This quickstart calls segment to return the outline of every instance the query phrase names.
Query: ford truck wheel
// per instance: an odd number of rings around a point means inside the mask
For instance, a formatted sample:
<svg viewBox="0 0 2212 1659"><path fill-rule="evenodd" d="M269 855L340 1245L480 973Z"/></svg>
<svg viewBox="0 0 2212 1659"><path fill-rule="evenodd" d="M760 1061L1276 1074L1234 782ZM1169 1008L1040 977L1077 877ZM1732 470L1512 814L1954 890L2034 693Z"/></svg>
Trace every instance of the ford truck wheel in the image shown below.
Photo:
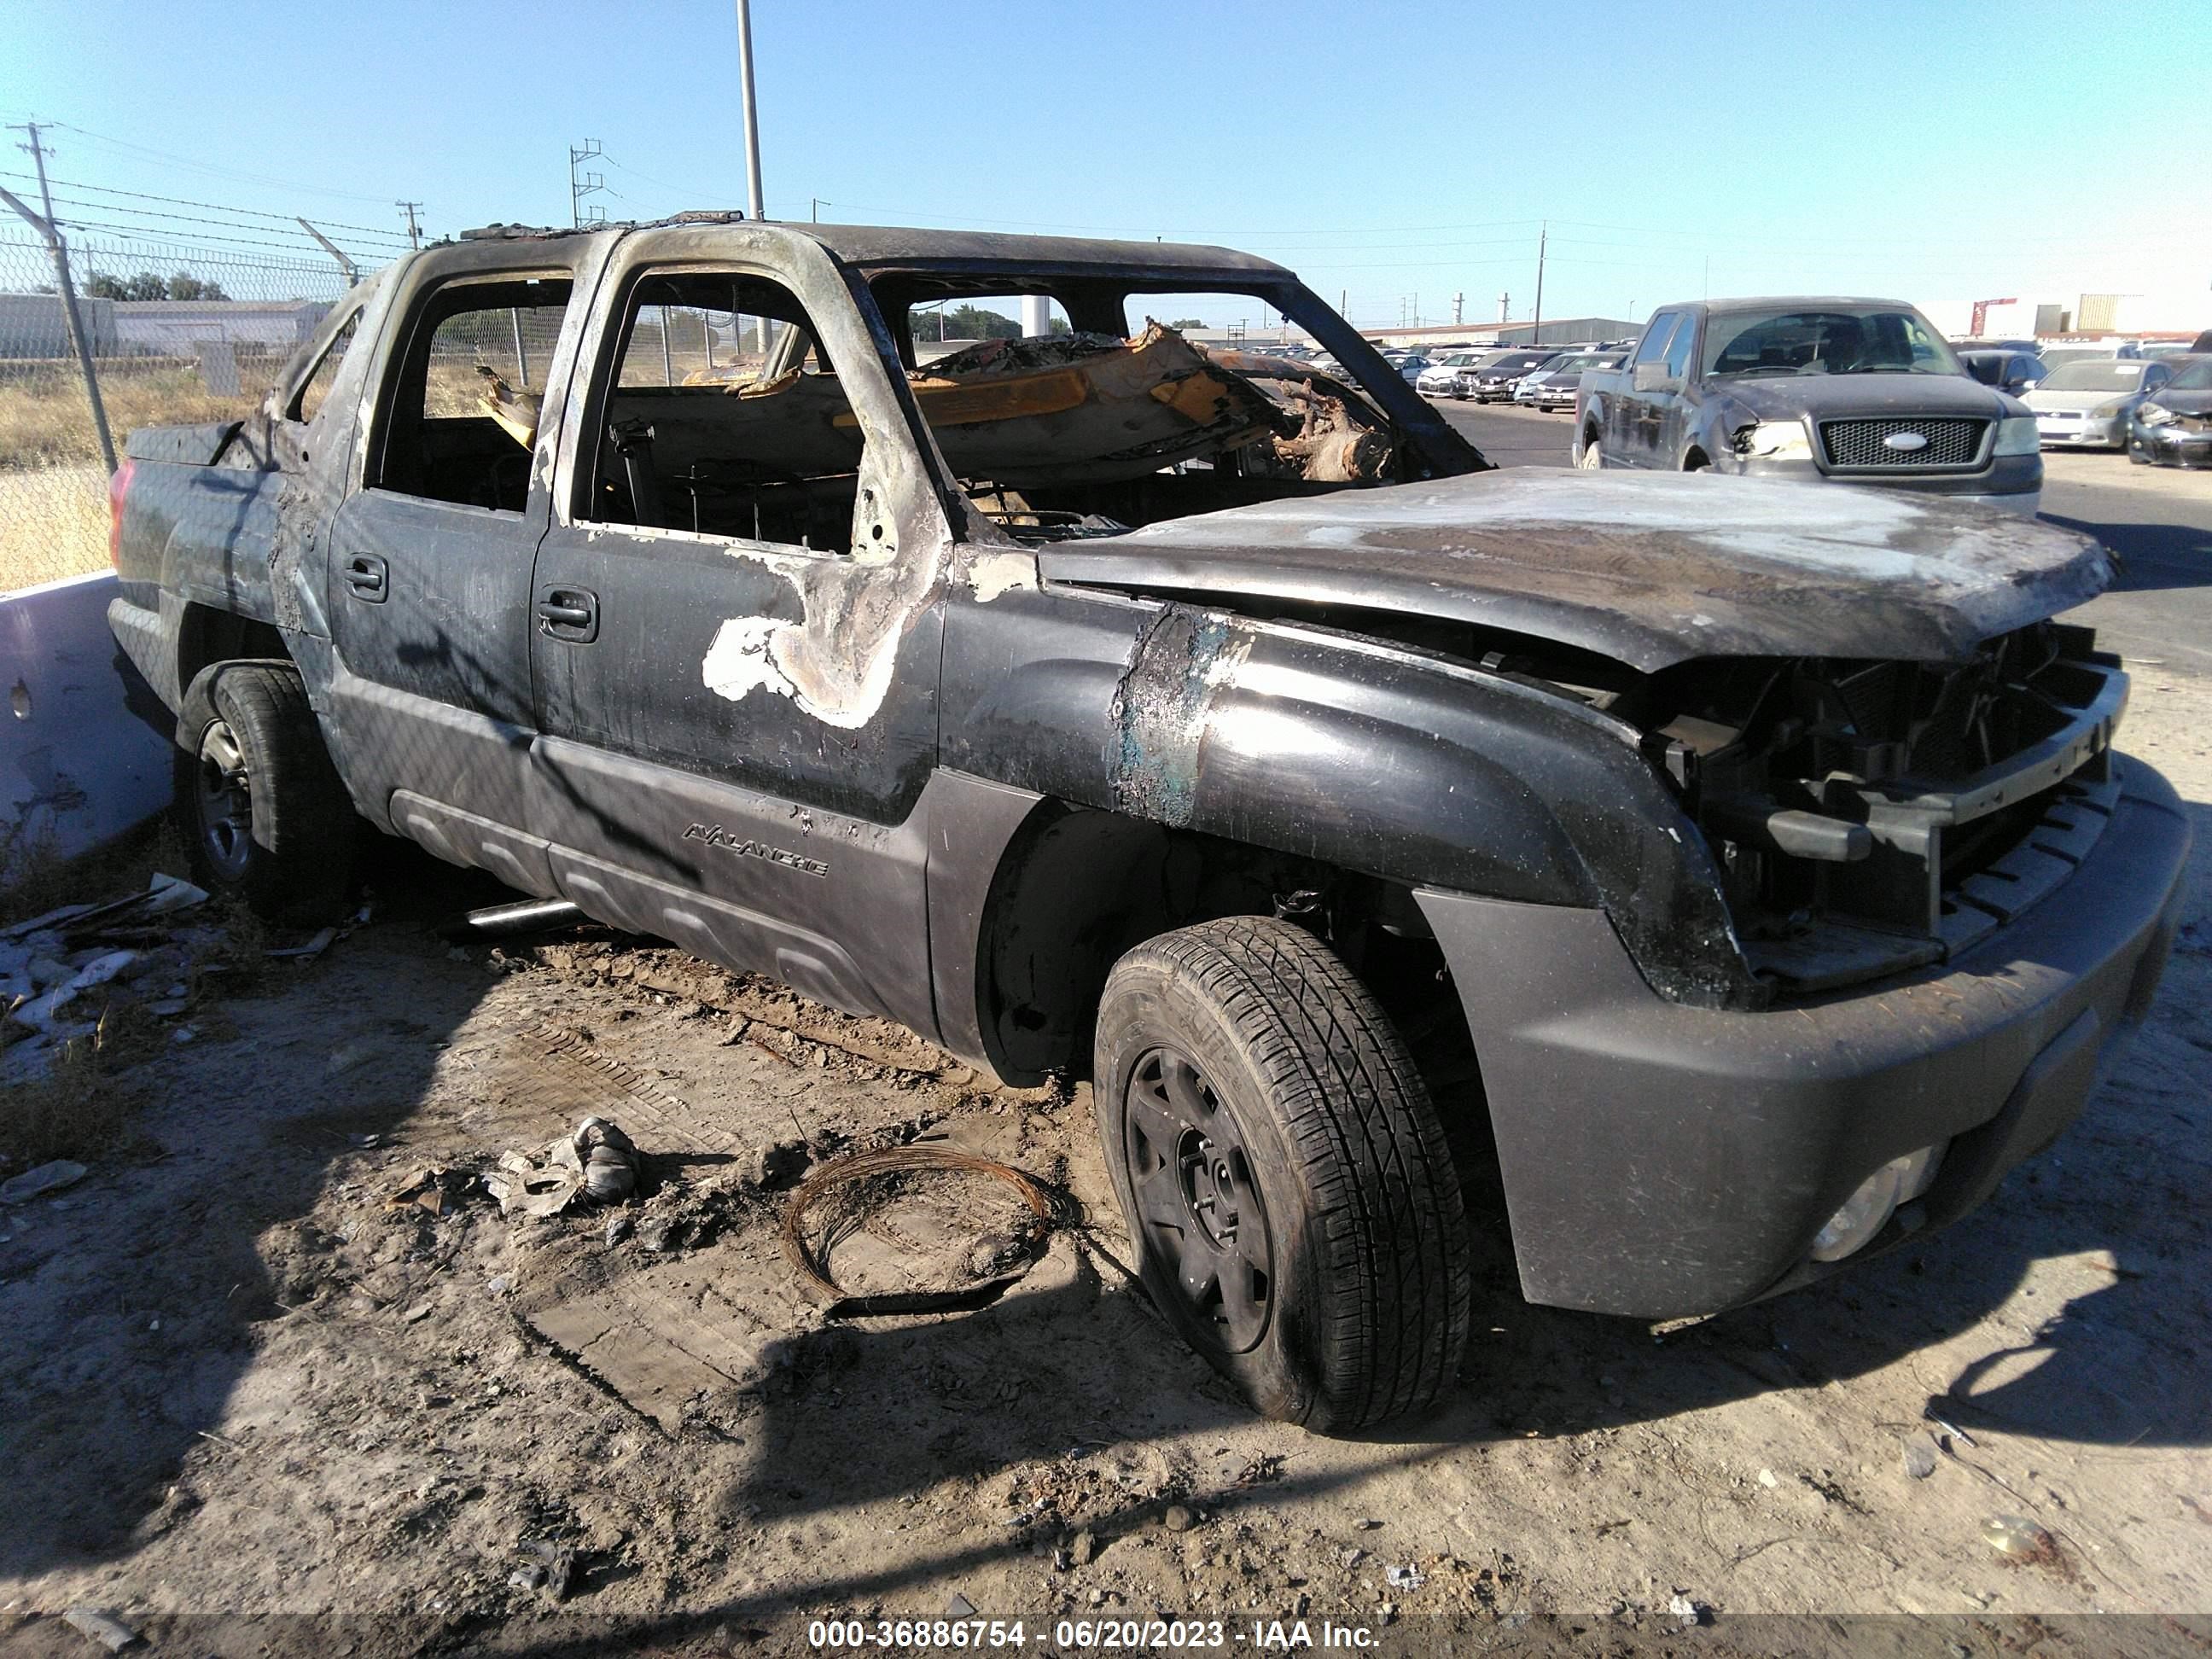
<svg viewBox="0 0 2212 1659"><path fill-rule="evenodd" d="M1601 439L1594 434L1585 440L1580 457L1577 462L1577 467L1583 470L1603 470L1604 465Z"/></svg>
<svg viewBox="0 0 2212 1659"><path fill-rule="evenodd" d="M1099 1010L1093 1085L1103 1151L1149 1293L1188 1342L1267 1417L1346 1433L1430 1407L1452 1383L1468 1331L1471 1264L1461 1191L1441 1126L1403 1043L1374 1000L1334 954L1302 928L1278 920L1237 916L1158 936L1124 955L1109 977Z"/></svg>
<svg viewBox="0 0 2212 1659"><path fill-rule="evenodd" d="M197 676L185 696L179 727L176 807L200 879L213 889L233 893L268 920L300 926L333 921L347 900L356 820L349 800L328 755L299 673L289 662L233 661L213 665Z"/></svg>

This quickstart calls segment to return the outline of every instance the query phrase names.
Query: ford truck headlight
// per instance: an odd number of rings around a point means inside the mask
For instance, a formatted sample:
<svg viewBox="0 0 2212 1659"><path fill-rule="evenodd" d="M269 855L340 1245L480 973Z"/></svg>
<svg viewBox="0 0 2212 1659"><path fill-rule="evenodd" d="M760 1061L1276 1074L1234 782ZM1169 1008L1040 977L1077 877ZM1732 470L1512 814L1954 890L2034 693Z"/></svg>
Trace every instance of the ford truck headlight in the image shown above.
<svg viewBox="0 0 2212 1659"><path fill-rule="evenodd" d="M1737 447L1745 458L1778 460L1811 460L1812 452L1809 434L1805 422L1800 419L1759 422L1738 436Z"/></svg>
<svg viewBox="0 0 2212 1659"><path fill-rule="evenodd" d="M2172 423L2176 418L2175 412L2154 402L2145 402L2137 408L2137 418L2145 427L2158 427Z"/></svg>
<svg viewBox="0 0 2212 1659"><path fill-rule="evenodd" d="M2000 421L1994 453L1997 456L2031 455L2039 453L2040 441L2037 420L2033 416L2004 417Z"/></svg>

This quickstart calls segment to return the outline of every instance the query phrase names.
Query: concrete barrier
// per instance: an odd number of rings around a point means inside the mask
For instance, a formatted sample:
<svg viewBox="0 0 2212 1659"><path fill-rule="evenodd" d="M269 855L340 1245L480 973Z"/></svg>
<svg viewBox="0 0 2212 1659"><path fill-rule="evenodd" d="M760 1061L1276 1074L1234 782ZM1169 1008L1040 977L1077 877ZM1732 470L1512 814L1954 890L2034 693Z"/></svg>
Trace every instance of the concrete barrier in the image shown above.
<svg viewBox="0 0 2212 1659"><path fill-rule="evenodd" d="M94 850L157 815L168 804L172 788L171 720L136 668L123 656L108 629L106 612L118 585L112 573L72 578L0 595L0 689L8 707L0 715L0 888L13 878L15 860L32 855L72 857Z"/></svg>

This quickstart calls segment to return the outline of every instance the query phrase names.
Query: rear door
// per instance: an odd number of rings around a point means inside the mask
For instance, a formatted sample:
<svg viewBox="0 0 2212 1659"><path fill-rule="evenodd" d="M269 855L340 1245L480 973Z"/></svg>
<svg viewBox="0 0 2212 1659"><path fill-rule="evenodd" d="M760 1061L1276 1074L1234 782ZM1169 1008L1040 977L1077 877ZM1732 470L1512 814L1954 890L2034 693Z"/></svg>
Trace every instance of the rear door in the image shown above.
<svg viewBox="0 0 2212 1659"><path fill-rule="evenodd" d="M417 263L408 270L354 489L331 521L325 595L335 652L332 722L356 801L370 817L455 861L483 866L526 892L552 890L543 844L527 834L525 780L534 726L530 678L532 564L550 512L546 465L538 464L534 410L547 392L548 372L571 350L583 307L571 303L596 239L498 244Z"/></svg>
<svg viewBox="0 0 2212 1659"><path fill-rule="evenodd" d="M875 341L838 269L817 244L762 227L640 231L621 245L583 349L590 386L564 450L561 507L539 551L531 603L538 744L531 777L532 807L561 893L611 924L666 938L732 966L765 972L831 1004L933 1030L924 872L928 844L917 801L936 763L942 567L951 538Z"/></svg>

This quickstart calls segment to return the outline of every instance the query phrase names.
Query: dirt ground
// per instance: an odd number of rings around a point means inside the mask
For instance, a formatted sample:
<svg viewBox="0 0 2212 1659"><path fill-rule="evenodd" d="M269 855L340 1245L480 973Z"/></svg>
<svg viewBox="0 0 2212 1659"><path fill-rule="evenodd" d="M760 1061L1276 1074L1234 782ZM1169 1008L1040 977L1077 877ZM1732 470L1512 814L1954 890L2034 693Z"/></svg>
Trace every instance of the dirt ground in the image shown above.
<svg viewBox="0 0 2212 1659"><path fill-rule="evenodd" d="M1085 1091L1003 1091L895 1027L850 1019L656 946L591 933L453 948L427 925L466 896L459 878L398 852L379 871L378 917L323 955L185 1015L197 1036L141 1066L137 1139L72 1189L0 1212L0 1389L9 1500L0 1512L0 1650L61 1656L99 1650L61 1615L79 1604L106 1609L165 1653L804 1652L809 1619L1026 1618L1028 1642L1058 1652L1057 1620L1222 1620L1224 1649L1269 1646L1268 1620L1360 1628L1379 1651L2192 1652L2212 1649L2212 1246L2206 1084L2212 1065L2212 684L2143 667L2125 738L2191 801L2197 837L2189 918L2155 1012L2076 1127L1966 1222L1818 1287L1696 1326L1665 1331L1522 1304L1497 1212L1480 1207L1477 1335L1448 1408L1389 1436L1334 1442L1253 1419L1170 1334L1129 1281ZM829 1321L778 1243L787 1191L811 1159L903 1143L962 1146L1061 1183L1087 1211L1000 1300L969 1311ZM933 1174L847 1222L830 1265L849 1291L985 1276L1018 1257L1025 1212L1005 1187ZM508 1219L467 1178L596 1113L616 1119L647 1153L643 1201L620 1212ZM2027 1556L2001 1554L1984 1533L2001 1516L2046 1529Z"/></svg>

